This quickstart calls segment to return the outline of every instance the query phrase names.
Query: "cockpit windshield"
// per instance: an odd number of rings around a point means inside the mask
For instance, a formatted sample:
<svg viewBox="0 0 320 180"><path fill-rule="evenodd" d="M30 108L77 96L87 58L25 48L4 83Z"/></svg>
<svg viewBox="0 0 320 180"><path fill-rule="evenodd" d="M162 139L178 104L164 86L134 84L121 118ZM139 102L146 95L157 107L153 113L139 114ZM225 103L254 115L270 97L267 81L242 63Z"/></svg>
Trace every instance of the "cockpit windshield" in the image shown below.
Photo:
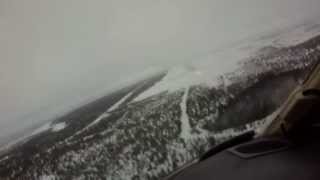
<svg viewBox="0 0 320 180"><path fill-rule="evenodd" d="M0 173L0 179L107 179L128 180L132 179L153 180L162 178L191 162L195 161L211 148L241 134L254 130L259 132L274 119L283 103L294 89L301 84L320 58L320 39L319 2L311 0L303 1L299 0L237 1L209 0L197 1L167 1L125 0L120 2L114 0L98 1L31 1L5 0L0 2Z"/></svg>

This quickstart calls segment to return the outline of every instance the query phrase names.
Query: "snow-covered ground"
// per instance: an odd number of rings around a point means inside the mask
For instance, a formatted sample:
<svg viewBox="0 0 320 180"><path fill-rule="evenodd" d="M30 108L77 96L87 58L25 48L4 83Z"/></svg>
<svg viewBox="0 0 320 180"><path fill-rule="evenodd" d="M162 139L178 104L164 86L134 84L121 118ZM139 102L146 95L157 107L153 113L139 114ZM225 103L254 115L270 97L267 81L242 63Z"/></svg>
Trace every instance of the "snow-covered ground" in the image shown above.
<svg viewBox="0 0 320 180"><path fill-rule="evenodd" d="M38 179L41 180L56 180L56 177L53 175L43 175Z"/></svg>
<svg viewBox="0 0 320 180"><path fill-rule="evenodd" d="M115 110L121 106L128 98L132 96L133 92L131 92L126 95L111 107L109 108L107 112L110 112Z"/></svg>
<svg viewBox="0 0 320 180"><path fill-rule="evenodd" d="M59 122L61 123L55 123L57 124L51 123L47 123L44 125L40 127L33 131L31 135L29 136L33 136L43 132L51 130L52 132L56 132L60 131L66 127L68 125L64 122Z"/></svg>
<svg viewBox="0 0 320 180"><path fill-rule="evenodd" d="M62 129L72 127L72 124L60 122L46 124L33 132L34 135L45 132L46 137L35 136L33 143L39 142L45 144L43 138L49 139L45 153L32 156L24 162L30 166L30 158L34 163L39 159L44 161L43 165L31 164L35 173L40 171L43 175L61 173L61 177L69 177L72 170L75 179L80 176L84 179L96 179L101 176L117 179L133 179L137 177L141 179L160 177L195 159L209 147L249 130L263 131L264 127L276 116L276 112L270 115L281 103L279 99L284 99L290 89L298 83L295 75L302 76L301 71L320 56L320 52L313 43L308 42L311 47L307 51L302 47L287 47L276 53L276 57L270 56L260 59L266 66L261 67L253 62L253 72L247 69L241 71L254 74L249 78L238 75L245 80L240 85L228 79L223 80L225 86L236 85L231 87L218 86L222 76L226 73L241 69L243 60L249 60L250 56L256 56L260 48L277 45L276 49L286 43L297 43L310 36L320 34L320 28L312 28L307 31L299 26L297 29L282 36L276 33L272 36L259 37L261 42L252 43L252 38L246 41L199 58L191 64L174 67L168 71L165 77L150 88L139 95L130 106L123 106L135 94L135 90L128 92L108 109L103 109L88 121L78 121L82 123L79 129L72 129L71 135ZM13 157L3 156L2 166L6 168L17 169L17 162L25 159L25 154L13 154ZM57 132L62 138L56 141L51 135L57 135L49 132ZM279 75L277 68L280 62L284 73ZM28 177L37 176L24 171L21 176ZM153 95L157 95L149 101L140 101ZM256 69L267 72L264 74L256 73ZM268 98L276 94L282 98ZM72 141L68 141L69 137L74 137ZM285 81L284 86L278 86ZM311 56L305 53L310 51ZM320 41L317 37L316 42Z"/></svg>
<svg viewBox="0 0 320 180"><path fill-rule="evenodd" d="M115 110L119 108L125 101L132 96L133 92L130 92L122 98L108 109L106 112L101 115L95 120L86 127L87 128L88 128L96 124L102 120L102 119L106 118L111 114L109 114L110 112Z"/></svg>
<svg viewBox="0 0 320 180"><path fill-rule="evenodd" d="M189 92L189 88L186 88L180 105L181 109L181 133L180 135L185 141L191 138L191 128L188 115L187 112L187 101Z"/></svg>
<svg viewBox="0 0 320 180"><path fill-rule="evenodd" d="M222 48L198 57L188 64L174 67L170 69L165 77L153 87L138 96L134 101L139 101L162 92L170 92L194 85L201 84L207 85L209 88L218 84L217 79L226 73L235 72L239 67L241 63L256 53L262 48L271 46L277 48L296 45L320 34L320 25L314 22L306 25L306 23L297 25L279 28L272 31L261 33L255 36L236 43L229 47ZM227 85L228 81L223 82Z"/></svg>
<svg viewBox="0 0 320 180"><path fill-rule="evenodd" d="M59 123L52 125L51 130L53 132L57 132L62 130L68 125L64 122L60 122L62 123Z"/></svg>
<svg viewBox="0 0 320 180"><path fill-rule="evenodd" d="M108 108L106 112L102 113L101 115L88 125L84 128L77 132L72 136L67 139L68 140L72 138L76 135L78 135L82 133L98 123L102 120L105 119L110 116L110 112L111 112L119 108L123 103L127 101L127 99L131 97L133 93L133 92L134 91L130 92L109 108ZM128 101L127 103L129 103Z"/></svg>
<svg viewBox="0 0 320 180"><path fill-rule="evenodd" d="M41 133L47 131L51 128L51 123L45 123L47 124L43 125L35 130L31 133L31 136Z"/></svg>
<svg viewBox="0 0 320 180"><path fill-rule="evenodd" d="M162 92L167 92L165 91L172 92L193 85L201 83L205 83L213 85L212 84L214 79L210 79L209 80L210 76L207 76L200 71L199 71L191 66L181 66L173 68L172 68L162 80L154 85L153 87L144 92L134 99L134 101L139 101L151 96L158 94Z"/></svg>

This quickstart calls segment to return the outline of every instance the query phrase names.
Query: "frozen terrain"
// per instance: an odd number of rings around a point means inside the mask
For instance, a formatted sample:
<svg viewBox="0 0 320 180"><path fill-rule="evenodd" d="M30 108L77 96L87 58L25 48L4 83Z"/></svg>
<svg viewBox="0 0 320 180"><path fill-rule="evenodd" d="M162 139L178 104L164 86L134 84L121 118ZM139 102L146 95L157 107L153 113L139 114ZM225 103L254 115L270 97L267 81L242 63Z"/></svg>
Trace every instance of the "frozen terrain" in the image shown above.
<svg viewBox="0 0 320 180"><path fill-rule="evenodd" d="M304 24L290 30L286 29L250 39L206 56L204 61L198 61L188 65L173 68L162 73L156 74L75 110L56 120L44 125L30 134L27 138L4 151L0 157L0 179L113 179L118 180L137 179L148 180L159 179L166 176L180 167L198 158L211 147L241 133L251 130L260 131L275 115L278 108L288 95L291 90L302 81L312 66L320 57L320 26L313 24ZM210 59L214 61L221 60L221 67L212 66Z"/></svg>

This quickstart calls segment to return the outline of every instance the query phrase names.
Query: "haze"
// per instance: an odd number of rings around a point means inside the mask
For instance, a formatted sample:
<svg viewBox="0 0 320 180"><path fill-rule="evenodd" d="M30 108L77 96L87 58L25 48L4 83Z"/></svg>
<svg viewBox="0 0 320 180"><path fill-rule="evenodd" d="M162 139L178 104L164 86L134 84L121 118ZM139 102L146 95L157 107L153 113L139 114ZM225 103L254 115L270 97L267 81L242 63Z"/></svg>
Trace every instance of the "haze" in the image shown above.
<svg viewBox="0 0 320 180"><path fill-rule="evenodd" d="M320 1L316 0L182 0L52 0L0 0L0 140L5 137L35 123L45 121L101 94L106 93L131 77L161 68L165 68L196 61L196 57L227 44L244 38L256 33L284 25L297 23L303 19L316 16L320 5ZM217 62L216 70L222 62Z"/></svg>

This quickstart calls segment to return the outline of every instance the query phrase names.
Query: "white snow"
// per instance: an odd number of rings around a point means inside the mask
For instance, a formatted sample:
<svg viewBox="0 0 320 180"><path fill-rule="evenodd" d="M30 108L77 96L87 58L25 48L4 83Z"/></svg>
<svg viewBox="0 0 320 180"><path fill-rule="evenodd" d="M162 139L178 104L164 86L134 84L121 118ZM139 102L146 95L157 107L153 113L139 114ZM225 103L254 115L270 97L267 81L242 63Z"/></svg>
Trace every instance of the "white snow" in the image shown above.
<svg viewBox="0 0 320 180"><path fill-rule="evenodd" d="M53 175L43 175L39 177L39 180L54 180L57 178Z"/></svg>
<svg viewBox="0 0 320 180"><path fill-rule="evenodd" d="M315 36L320 34L320 27L318 28L312 28L314 29L307 30L307 27L304 25L299 26L299 27L291 29L275 38L274 42L275 44L283 47L284 46L293 46L302 43Z"/></svg>
<svg viewBox="0 0 320 180"><path fill-rule="evenodd" d="M60 131L66 127L66 123L64 122L59 123L55 124L54 125L51 121L51 123L47 123L39 128L38 128L32 132L30 136L33 136L40 133L51 130L51 131L55 132Z"/></svg>
<svg viewBox="0 0 320 180"><path fill-rule="evenodd" d="M41 133L50 129L51 127L51 123L48 123L38 128L32 132L31 136Z"/></svg>
<svg viewBox="0 0 320 180"><path fill-rule="evenodd" d="M192 138L191 132L191 128L188 115L187 114L187 101L189 92L189 88L186 88L185 91L184 96L183 94L182 100L180 105L181 109L181 132L180 137L186 140Z"/></svg>
<svg viewBox="0 0 320 180"><path fill-rule="evenodd" d="M51 130L52 132L56 132L60 131L66 127L66 123L64 122L63 122L56 124L52 125Z"/></svg>
<svg viewBox="0 0 320 180"><path fill-rule="evenodd" d="M110 112L115 110L119 108L119 106L123 104L128 98L132 96L133 92L130 92L122 98L112 106L104 113L97 118L97 119L87 126L88 128L99 122L103 119L111 115L109 114Z"/></svg>
<svg viewBox="0 0 320 180"><path fill-rule="evenodd" d="M50 123L48 123L44 125L39 128L38 128L31 133L31 136L33 136L40 133L50 130L54 132L60 131L61 130L65 128L66 127L66 123L64 122L59 123L55 124L52 124L52 122Z"/></svg>
<svg viewBox="0 0 320 180"><path fill-rule="evenodd" d="M66 127L66 123L65 122L61 122L61 123L54 124L50 123L48 123L44 125L32 132L31 136L44 132L50 130L53 132L57 132L60 131Z"/></svg>
<svg viewBox="0 0 320 180"><path fill-rule="evenodd" d="M69 141L68 140L73 138L75 135L79 135L80 134L91 127L98 123L102 120L110 116L110 112L115 110L119 108L129 97L131 97L134 91L134 90L131 92L130 92L109 108L108 109L107 111L102 114L87 126L82 129L74 134L74 135L70 137L65 141Z"/></svg>
<svg viewBox="0 0 320 180"><path fill-rule="evenodd" d="M257 137L262 135L267 127L269 126L272 121L276 118L280 111L280 109L278 109L269 115L261 119L251 123L246 124L245 129L246 130L240 130L242 131L237 130L234 128L227 129L220 132L214 133L213 136L217 141L219 143L223 142L226 140L239 135L245 132L253 130L257 133L256 134Z"/></svg>
<svg viewBox="0 0 320 180"><path fill-rule="evenodd" d="M264 121L264 123L256 129L257 136L259 136L263 134L268 127L279 114L281 112L281 108L278 108L277 110L263 119Z"/></svg>
<svg viewBox="0 0 320 180"><path fill-rule="evenodd" d="M295 45L303 42L315 36L320 34L320 26L317 28L308 28L314 24L304 23L306 24L290 25L285 26L282 24L276 24L267 31L259 33L254 36L232 44L227 44L215 50L202 55L198 55L186 64L181 66L169 69L167 75L159 82L155 84L155 85L139 95L134 101L140 101L154 95L164 92L171 92L188 86L202 84L211 87L218 84L218 77L227 73L233 72L239 68L241 62L256 53L262 48L268 46L283 47ZM229 79L224 79L227 84Z"/></svg>
<svg viewBox="0 0 320 180"><path fill-rule="evenodd" d="M164 92L172 92L189 86L196 85L204 85L210 87L217 86L219 82L218 78L226 73L233 72L239 68L239 62L249 57L252 53L253 49L243 49L237 46L238 47L227 48L220 50L215 51L200 57L193 61L189 64L183 66L179 66L171 68L163 79L147 90L139 95L134 101L140 101L151 96ZM227 79L225 79L225 83L228 83Z"/></svg>
<svg viewBox="0 0 320 180"><path fill-rule="evenodd" d="M87 129L101 121L101 120L110 116L110 114L106 112L107 113L104 113L101 115L86 127L85 129Z"/></svg>
<svg viewBox="0 0 320 180"><path fill-rule="evenodd" d="M258 120L254 122L246 124L245 129L240 130L238 129L232 128L226 129L222 131L214 133L213 136L218 144L224 142L229 139L236 136L240 135L244 133L252 130L256 131L267 122L266 121L265 119L261 119L263 120Z"/></svg>
<svg viewBox="0 0 320 180"><path fill-rule="evenodd" d="M32 134L27 134L15 140L8 143L2 147L1 146L0 151L3 151L10 148L15 145L19 143L27 141L29 138L37 134L50 130L51 126L51 123L45 123L47 124L43 125L40 127L36 129L32 132L30 133Z"/></svg>
<svg viewBox="0 0 320 180"><path fill-rule="evenodd" d="M128 98L132 96L133 92L131 92L129 93L116 103L111 107L109 108L107 112L110 112L114 110L119 108L119 106L123 104Z"/></svg>
<svg viewBox="0 0 320 180"><path fill-rule="evenodd" d="M0 158L0 162L4 161L10 158L10 156L8 155L6 156L1 159Z"/></svg>
<svg viewBox="0 0 320 180"><path fill-rule="evenodd" d="M160 81L134 99L133 101L140 101L151 96L158 94L162 92L167 92L165 91L172 92L192 85L199 84L213 84L214 80L202 72L198 70L194 67L190 65L191 66L185 66L175 67L168 71L167 75Z"/></svg>

